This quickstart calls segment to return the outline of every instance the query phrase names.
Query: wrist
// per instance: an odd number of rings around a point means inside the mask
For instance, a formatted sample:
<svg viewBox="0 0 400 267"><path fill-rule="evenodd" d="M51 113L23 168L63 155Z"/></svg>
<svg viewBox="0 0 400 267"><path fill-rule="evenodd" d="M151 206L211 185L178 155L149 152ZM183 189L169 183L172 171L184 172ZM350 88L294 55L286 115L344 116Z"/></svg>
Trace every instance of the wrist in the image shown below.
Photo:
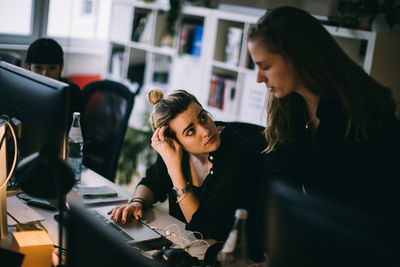
<svg viewBox="0 0 400 267"><path fill-rule="evenodd" d="M132 205L136 207L144 208L145 204L145 202L143 198L137 197L135 197L131 199L128 203L130 205Z"/></svg>
<svg viewBox="0 0 400 267"><path fill-rule="evenodd" d="M175 185L172 189L175 191L177 199L179 199L186 194L192 190L192 185L188 183L187 182L186 186L182 187L175 187Z"/></svg>

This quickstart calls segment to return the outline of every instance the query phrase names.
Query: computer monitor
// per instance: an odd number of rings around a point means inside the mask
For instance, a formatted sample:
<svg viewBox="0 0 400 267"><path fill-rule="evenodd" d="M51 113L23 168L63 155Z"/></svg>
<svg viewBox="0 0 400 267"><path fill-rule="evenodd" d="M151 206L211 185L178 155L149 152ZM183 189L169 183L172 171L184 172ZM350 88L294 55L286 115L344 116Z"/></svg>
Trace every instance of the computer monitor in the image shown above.
<svg viewBox="0 0 400 267"><path fill-rule="evenodd" d="M67 267L79 267L94 266L98 267L121 266L136 266L140 267L161 266L157 262L152 260L141 254L140 251L114 236L103 228L102 224L87 212L85 208L75 203L70 203L66 221L67 221Z"/></svg>
<svg viewBox="0 0 400 267"><path fill-rule="evenodd" d="M307 266L387 266L400 266L399 243L395 240L399 238L397 227L391 226L389 222L383 222L378 218L374 218L358 211L318 196L307 196L287 184L280 182L275 182L268 186L269 198L266 209L268 219L265 236L269 267L284 266L302 267Z"/></svg>
<svg viewBox="0 0 400 267"><path fill-rule="evenodd" d="M38 151L43 143L55 143L58 147L60 156L64 159L66 158L66 145L68 125L70 113L69 110L69 85L29 71L2 61L0 64L0 115L6 115L10 118L17 118L21 123L21 137L19 141L19 158L23 158Z"/></svg>

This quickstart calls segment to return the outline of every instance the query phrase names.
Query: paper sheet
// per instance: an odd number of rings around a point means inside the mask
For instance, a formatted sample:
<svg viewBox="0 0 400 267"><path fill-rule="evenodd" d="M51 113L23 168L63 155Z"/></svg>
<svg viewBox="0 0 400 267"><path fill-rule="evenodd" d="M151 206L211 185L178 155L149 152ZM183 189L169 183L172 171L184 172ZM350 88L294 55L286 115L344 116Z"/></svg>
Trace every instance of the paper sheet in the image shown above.
<svg viewBox="0 0 400 267"><path fill-rule="evenodd" d="M21 201L16 197L8 197L7 200L7 212L16 222L21 223L26 223L34 221L39 221L44 220L44 217L37 212L26 204ZM14 225L9 223L15 223L10 220L8 220L8 225Z"/></svg>
<svg viewBox="0 0 400 267"><path fill-rule="evenodd" d="M77 189L81 196L85 194L100 194L115 193L116 191L110 187L108 186L88 187L84 187L79 186ZM113 197L103 197L87 199L82 197L82 204L92 204L109 203L122 201L126 201L129 199L119 194L117 196Z"/></svg>

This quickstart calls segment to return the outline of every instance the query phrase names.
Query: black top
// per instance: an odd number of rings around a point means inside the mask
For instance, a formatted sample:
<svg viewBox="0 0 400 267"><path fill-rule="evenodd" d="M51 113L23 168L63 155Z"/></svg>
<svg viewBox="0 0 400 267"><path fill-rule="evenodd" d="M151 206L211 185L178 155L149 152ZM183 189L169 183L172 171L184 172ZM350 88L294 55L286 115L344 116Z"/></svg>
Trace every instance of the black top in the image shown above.
<svg viewBox="0 0 400 267"><path fill-rule="evenodd" d="M213 166L201 187L194 187L194 191L199 201L199 207L192 217L191 221L186 224L186 229L201 232L204 238L210 238L224 242L233 226L235 209L243 208L248 211L247 227L248 231L249 255L252 260L260 262L264 259L259 238L259 227L256 208L258 201L259 180L264 177L265 163L259 153L255 152L246 139L238 135L226 126L221 133L221 146L214 152L210 153L209 159ZM154 201L163 201L168 198L170 215L186 223L186 221L178 203L176 203L176 196L171 179L168 174L167 169L160 155L155 163L147 170L146 175L139 184L145 185L151 189L154 194ZM188 160L188 154L184 151L182 163L183 173L190 184L191 182Z"/></svg>
<svg viewBox="0 0 400 267"><path fill-rule="evenodd" d="M398 216L399 211L393 212L393 205L397 206L396 202L399 195L400 181L400 131L399 121L393 116L389 116L383 119L382 125L378 128L370 129L370 139L366 142L356 142L352 136L345 139L345 131L348 123L339 100L321 98L317 112L320 123L315 134L314 144L312 137L312 130L305 128L306 121L304 117L305 107L304 101L300 96L296 108L292 115L294 119L296 140L278 145L274 151L268 155L269 162L268 166L270 174L285 177L300 190L309 195L315 194L322 195L373 214L386 212L385 213Z"/></svg>

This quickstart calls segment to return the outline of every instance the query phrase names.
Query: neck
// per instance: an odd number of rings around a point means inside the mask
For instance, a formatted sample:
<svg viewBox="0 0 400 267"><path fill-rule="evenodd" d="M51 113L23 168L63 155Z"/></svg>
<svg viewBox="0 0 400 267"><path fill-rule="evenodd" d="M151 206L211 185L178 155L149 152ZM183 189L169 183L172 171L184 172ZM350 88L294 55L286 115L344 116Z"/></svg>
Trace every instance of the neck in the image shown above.
<svg viewBox="0 0 400 267"><path fill-rule="evenodd" d="M321 97L312 93L308 90L304 89L299 92L298 93L302 96L306 103L306 108L308 112L310 118L312 118L317 115L316 114L320 98Z"/></svg>
<svg viewBox="0 0 400 267"><path fill-rule="evenodd" d="M209 153L206 153L202 154L190 154L190 157L192 161L193 161L193 160L198 162L199 163L204 164L208 163L208 159Z"/></svg>

